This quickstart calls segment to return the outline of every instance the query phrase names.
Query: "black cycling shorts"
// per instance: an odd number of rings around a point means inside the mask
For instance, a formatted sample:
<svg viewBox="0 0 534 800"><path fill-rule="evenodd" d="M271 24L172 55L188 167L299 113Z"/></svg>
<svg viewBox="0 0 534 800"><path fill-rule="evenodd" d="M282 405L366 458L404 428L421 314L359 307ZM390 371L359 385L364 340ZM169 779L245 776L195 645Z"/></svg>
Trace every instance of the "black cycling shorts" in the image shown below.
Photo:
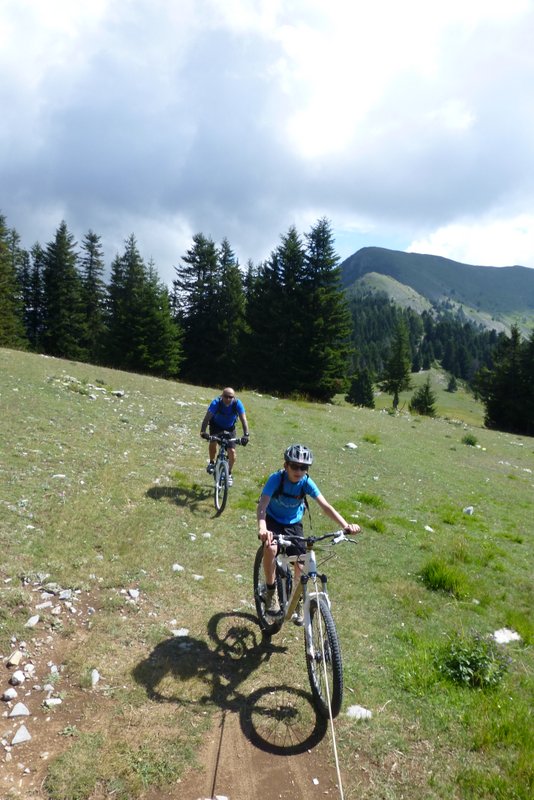
<svg viewBox="0 0 534 800"><path fill-rule="evenodd" d="M266 520L267 529L271 531L272 533L280 535L289 535L304 536L302 521L291 525L286 525L277 521L267 513ZM306 551L306 545L305 541L298 541L286 547L286 553L291 556L304 554Z"/></svg>
<svg viewBox="0 0 534 800"><path fill-rule="evenodd" d="M210 435L219 435L224 432L226 432L230 434L232 438L235 438L235 426L232 428L223 428L217 425L211 419L209 425L209 431ZM228 442L228 449L235 449L236 444L232 442Z"/></svg>

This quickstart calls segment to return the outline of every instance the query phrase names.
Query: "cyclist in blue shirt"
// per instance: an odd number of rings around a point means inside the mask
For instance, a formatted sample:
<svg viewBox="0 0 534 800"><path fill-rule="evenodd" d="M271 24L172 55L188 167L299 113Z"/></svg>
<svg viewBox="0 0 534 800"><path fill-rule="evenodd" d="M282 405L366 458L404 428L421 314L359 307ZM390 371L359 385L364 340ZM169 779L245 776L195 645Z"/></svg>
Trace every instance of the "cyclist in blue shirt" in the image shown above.
<svg viewBox="0 0 534 800"><path fill-rule="evenodd" d="M323 512L348 533L356 534L361 531L358 524L348 524L344 518L324 497L307 471L313 462L313 453L303 444L294 444L287 447L284 453L284 468L270 475L262 491L257 508L258 536L264 543L263 563L267 587L266 598L266 612L272 615L280 614L280 606L275 587L276 558L278 551L278 544L273 539L273 534L289 534L303 536L302 519L306 509L308 496L314 498ZM301 555L305 553L305 543L298 542L285 549L289 555ZM298 607L293 621L302 625L302 610ZM299 581L301 570L300 561L295 561L295 580Z"/></svg>
<svg viewBox="0 0 534 800"><path fill-rule="evenodd" d="M209 438L206 429L209 425L209 435L217 435L224 431L230 432L235 439L235 428L238 417L243 429L242 445L247 445L249 437L249 430L244 405L236 396L233 388L227 386L222 392L220 396L213 399L209 406L202 422L200 434L202 438ZM216 441L209 441L209 462L206 469L209 474L213 473L214 469L217 445ZM229 485L233 484L232 472L236 457L235 444L230 443L228 451L229 463Z"/></svg>

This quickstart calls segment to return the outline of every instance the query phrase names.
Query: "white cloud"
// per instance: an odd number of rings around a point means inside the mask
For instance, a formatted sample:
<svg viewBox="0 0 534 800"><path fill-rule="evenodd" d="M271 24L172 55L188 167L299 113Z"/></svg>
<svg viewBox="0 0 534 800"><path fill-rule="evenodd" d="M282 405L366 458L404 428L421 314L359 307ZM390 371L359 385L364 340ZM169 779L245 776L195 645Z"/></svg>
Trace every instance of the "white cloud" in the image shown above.
<svg viewBox="0 0 534 800"><path fill-rule="evenodd" d="M165 280L172 279L173 266L188 247L187 237L200 230L218 242L226 235L242 262L266 258L292 223L305 230L318 216L331 218L342 257L366 244L406 249L416 244L468 263L518 263L534 267L534 238L528 209L534 208L534 60L531 44L534 33L534 4L526 0L455 0L433 3L423 0L364 2L357 0L179 0L95 0L91 2L0 0L0 103L3 124L0 128L0 208L27 244L50 241L62 217L79 239L90 227L115 249L134 231L143 254L152 257Z"/></svg>

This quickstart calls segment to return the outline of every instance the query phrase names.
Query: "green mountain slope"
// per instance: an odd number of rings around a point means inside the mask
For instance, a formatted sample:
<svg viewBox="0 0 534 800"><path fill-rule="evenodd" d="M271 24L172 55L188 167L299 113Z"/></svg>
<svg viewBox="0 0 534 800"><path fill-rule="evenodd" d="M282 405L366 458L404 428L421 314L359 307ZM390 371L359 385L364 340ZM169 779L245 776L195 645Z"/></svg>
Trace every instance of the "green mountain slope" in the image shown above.
<svg viewBox="0 0 534 800"><path fill-rule="evenodd" d="M434 304L448 300L504 322L510 322L517 319L527 323L534 320L534 270L519 266L497 268L468 265L437 256L403 252L374 247L365 247L346 259L341 265L343 285L347 288L369 273L376 273L389 276L399 283L409 287Z"/></svg>

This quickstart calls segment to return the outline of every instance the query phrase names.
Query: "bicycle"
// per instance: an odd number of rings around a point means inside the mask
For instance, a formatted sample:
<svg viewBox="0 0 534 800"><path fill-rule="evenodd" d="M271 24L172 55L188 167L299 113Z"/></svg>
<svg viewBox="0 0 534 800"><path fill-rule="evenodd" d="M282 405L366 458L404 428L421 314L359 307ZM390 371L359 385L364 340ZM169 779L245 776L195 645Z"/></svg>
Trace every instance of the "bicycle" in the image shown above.
<svg viewBox="0 0 534 800"><path fill-rule="evenodd" d="M343 675L341 650L327 590L327 575L317 573L315 543L330 539L333 546L346 541L356 543L347 537L342 529L325 535L304 537L292 535L272 537L279 543L279 553L276 560L276 588L281 610L280 614L274 617L266 612L265 605L266 584L263 568L263 557L264 543L261 544L256 554L253 573L254 599L260 627L264 635L269 637L280 631L285 621L291 620L301 596L303 603L303 624L307 669L314 704L321 717L337 716L341 708L343 693ZM287 556L286 547L297 541L306 542L306 551L300 580L294 587L291 565L299 556ZM312 590L308 588L311 580Z"/></svg>
<svg viewBox="0 0 534 800"><path fill-rule="evenodd" d="M217 454L213 470L214 484L214 502L216 510L219 516L223 512L227 502L229 483L229 468L228 449L230 444L242 444L243 439L232 437L229 431L223 431L219 434L215 435L205 435L207 440L219 443L219 450Z"/></svg>

